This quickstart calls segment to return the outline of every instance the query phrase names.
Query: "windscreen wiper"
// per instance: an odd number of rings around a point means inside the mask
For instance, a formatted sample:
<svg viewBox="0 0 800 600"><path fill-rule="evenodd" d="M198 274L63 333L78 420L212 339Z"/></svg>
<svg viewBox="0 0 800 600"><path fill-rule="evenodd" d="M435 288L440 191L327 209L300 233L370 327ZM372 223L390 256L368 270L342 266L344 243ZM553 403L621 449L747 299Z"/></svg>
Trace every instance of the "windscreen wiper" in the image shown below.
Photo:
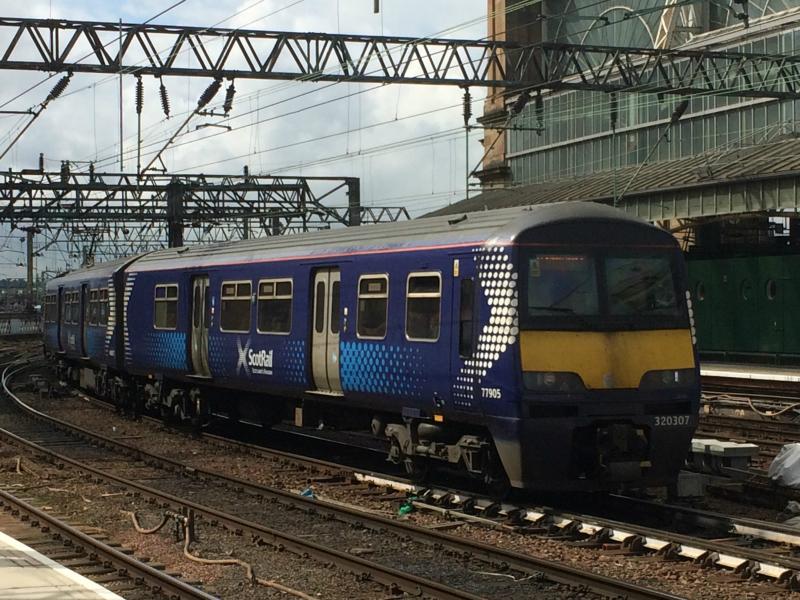
<svg viewBox="0 0 800 600"><path fill-rule="evenodd" d="M536 305L532 306L528 305L529 310L546 310L556 312L575 314L575 310L573 308L565 307L560 307L552 305L547 306L543 305Z"/></svg>
<svg viewBox="0 0 800 600"><path fill-rule="evenodd" d="M531 310L545 310L560 313L570 314L579 323L588 328L592 327L590 320L585 316L577 313L573 308L565 307L539 305L529 306L528 305L529 314Z"/></svg>

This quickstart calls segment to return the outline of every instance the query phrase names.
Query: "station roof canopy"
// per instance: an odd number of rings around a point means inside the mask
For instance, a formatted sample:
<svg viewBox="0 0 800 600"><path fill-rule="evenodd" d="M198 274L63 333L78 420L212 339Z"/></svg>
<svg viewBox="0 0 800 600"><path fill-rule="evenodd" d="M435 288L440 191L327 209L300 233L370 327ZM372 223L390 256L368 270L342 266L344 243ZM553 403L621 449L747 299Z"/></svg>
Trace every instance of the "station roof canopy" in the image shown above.
<svg viewBox="0 0 800 600"><path fill-rule="evenodd" d="M678 160L656 162L646 165L636 174L637 166L628 167L586 176L516 187L487 190L470 198L436 211L430 215L455 214L515 206L543 204L564 201L592 201L612 204L614 196L628 186L624 196L618 204L619 208L648 220L681 219L745 213L774 212L800 212L800 136L784 135L769 142L762 142L749 146L730 147Z"/></svg>

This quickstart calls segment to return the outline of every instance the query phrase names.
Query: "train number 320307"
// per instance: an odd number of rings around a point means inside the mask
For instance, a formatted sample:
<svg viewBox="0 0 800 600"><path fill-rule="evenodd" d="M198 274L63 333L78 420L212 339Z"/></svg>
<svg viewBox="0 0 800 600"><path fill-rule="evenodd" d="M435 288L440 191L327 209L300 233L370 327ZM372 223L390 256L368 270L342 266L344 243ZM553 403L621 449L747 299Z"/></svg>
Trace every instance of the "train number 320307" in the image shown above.
<svg viewBox="0 0 800 600"><path fill-rule="evenodd" d="M675 426L690 425L690 415L669 415L667 416L656 416L654 426Z"/></svg>

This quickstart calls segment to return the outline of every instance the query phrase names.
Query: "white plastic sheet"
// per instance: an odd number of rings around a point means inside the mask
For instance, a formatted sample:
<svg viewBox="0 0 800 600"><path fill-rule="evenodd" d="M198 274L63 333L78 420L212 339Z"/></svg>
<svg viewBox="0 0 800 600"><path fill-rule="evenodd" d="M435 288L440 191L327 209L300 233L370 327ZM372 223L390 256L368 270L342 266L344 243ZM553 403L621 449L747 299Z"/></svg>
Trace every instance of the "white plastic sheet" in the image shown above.
<svg viewBox="0 0 800 600"><path fill-rule="evenodd" d="M792 443L784 445L769 467L768 474L771 480L784 486L800 489L800 443Z"/></svg>

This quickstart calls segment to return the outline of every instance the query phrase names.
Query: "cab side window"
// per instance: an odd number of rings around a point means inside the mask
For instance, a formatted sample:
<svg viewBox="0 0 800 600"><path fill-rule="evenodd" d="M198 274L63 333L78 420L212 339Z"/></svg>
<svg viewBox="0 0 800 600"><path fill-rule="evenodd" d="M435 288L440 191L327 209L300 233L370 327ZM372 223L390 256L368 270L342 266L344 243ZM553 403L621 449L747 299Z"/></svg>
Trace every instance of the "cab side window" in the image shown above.
<svg viewBox="0 0 800 600"><path fill-rule="evenodd" d="M406 307L406 338L412 341L426 341L430 342L438 340L440 329L441 275L437 273L413 273L408 276L407 284Z"/></svg>
<svg viewBox="0 0 800 600"><path fill-rule="evenodd" d="M475 292L474 279L470 278L463 278L460 283L460 300L459 323L459 355L462 357L471 357L474 353L474 330Z"/></svg>

